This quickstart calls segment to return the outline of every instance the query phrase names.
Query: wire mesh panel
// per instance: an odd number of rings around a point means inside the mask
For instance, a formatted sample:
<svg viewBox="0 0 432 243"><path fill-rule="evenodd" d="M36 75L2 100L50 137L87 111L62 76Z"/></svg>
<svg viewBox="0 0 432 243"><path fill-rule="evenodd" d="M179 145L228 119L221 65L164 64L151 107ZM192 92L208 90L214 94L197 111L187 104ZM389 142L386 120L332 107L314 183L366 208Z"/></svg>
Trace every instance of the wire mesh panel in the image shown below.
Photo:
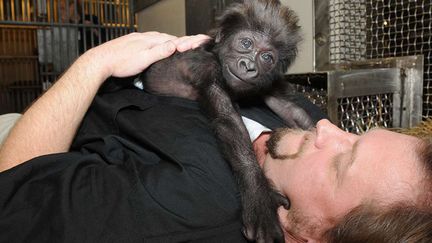
<svg viewBox="0 0 432 243"><path fill-rule="evenodd" d="M432 2L429 0L415 0L417 1L407 0L393 1L387 0L383 1L367 0L367 58L402 56L420 54L424 54L424 79L423 102L423 117L428 117L432 116L432 59Z"/></svg>
<svg viewBox="0 0 432 243"><path fill-rule="evenodd" d="M346 131L347 131L359 134L369 130L370 128L377 127L384 127L386 128L393 127L393 96L392 92L387 94L382 94L365 96L347 97L338 99L338 117L340 117L340 127Z"/></svg>
<svg viewBox="0 0 432 243"><path fill-rule="evenodd" d="M0 0L0 102L0 114L7 112L20 112L29 104L46 88L57 79L78 56L87 50L106 41L126 34L135 30L135 19L133 13L132 0L4 0ZM32 89L32 95L23 95Z"/></svg>
<svg viewBox="0 0 432 243"><path fill-rule="evenodd" d="M329 9L329 19L330 31L329 35L330 43L330 64L338 63L350 61L361 60L365 58L366 46L366 7L365 0L345 1L347 0L330 0Z"/></svg>

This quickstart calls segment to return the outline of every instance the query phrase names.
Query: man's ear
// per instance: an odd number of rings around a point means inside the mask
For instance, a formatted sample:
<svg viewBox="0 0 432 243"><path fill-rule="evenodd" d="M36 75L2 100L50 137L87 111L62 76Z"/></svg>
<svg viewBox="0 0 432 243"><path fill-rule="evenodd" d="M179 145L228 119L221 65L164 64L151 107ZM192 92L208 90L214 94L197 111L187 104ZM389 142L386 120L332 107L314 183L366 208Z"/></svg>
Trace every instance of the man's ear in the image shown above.
<svg viewBox="0 0 432 243"><path fill-rule="evenodd" d="M293 234L289 234L286 229L289 224L288 219L288 214L289 210L285 209L282 205L278 209L278 214L282 229L283 229L284 234L285 242L300 242L315 243L319 243L323 242L323 239L319 239L315 238L318 236L309 236L309 234L308 233L303 231L298 233L294 236Z"/></svg>
<svg viewBox="0 0 432 243"><path fill-rule="evenodd" d="M304 232L303 232L298 235L304 242L311 243L320 243L325 242L325 241L324 237L315 235L310 235L310 233Z"/></svg>

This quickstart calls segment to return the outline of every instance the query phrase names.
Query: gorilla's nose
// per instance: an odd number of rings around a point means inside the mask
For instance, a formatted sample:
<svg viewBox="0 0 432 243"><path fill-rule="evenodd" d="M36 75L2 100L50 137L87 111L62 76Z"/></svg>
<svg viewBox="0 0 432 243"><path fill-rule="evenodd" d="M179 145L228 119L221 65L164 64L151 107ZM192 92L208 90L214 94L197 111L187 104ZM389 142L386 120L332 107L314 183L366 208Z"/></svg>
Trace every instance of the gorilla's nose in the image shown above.
<svg viewBox="0 0 432 243"><path fill-rule="evenodd" d="M255 64L253 61L246 58L242 58L244 59L240 59L238 64L240 71L249 72L257 72Z"/></svg>

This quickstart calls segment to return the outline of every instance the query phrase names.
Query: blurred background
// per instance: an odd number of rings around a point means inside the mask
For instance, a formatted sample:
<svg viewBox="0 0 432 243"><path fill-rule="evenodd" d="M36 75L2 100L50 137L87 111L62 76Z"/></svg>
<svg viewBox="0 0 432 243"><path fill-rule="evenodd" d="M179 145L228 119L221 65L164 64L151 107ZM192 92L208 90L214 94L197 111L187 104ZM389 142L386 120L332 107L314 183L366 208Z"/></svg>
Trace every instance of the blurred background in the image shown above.
<svg viewBox="0 0 432 243"><path fill-rule="evenodd" d="M431 80L432 4L430 0L280 0L284 4L289 6L299 14L304 39L299 48L298 58L284 78L290 82L302 93L328 113L333 122L348 131L360 133L375 126L390 127L410 127L432 115L432 105L429 99L432 93ZM0 0L0 113L21 112L57 80L69 65L81 54L90 48L117 37L135 31L146 31L155 30L180 36L207 32L213 25L216 16L228 5L237 0Z"/></svg>

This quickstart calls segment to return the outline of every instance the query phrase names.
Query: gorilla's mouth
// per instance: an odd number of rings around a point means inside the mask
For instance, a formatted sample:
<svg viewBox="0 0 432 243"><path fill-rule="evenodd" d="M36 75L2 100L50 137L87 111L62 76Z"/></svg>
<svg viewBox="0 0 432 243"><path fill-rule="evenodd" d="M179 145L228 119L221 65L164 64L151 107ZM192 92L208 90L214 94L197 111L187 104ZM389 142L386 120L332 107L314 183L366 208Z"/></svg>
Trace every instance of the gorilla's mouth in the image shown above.
<svg viewBox="0 0 432 243"><path fill-rule="evenodd" d="M229 75L235 79L241 81L241 82L251 86L254 86L254 84L246 81L246 80L243 79L238 76L233 72L231 70L229 66L229 65L226 64L225 67L226 70Z"/></svg>

